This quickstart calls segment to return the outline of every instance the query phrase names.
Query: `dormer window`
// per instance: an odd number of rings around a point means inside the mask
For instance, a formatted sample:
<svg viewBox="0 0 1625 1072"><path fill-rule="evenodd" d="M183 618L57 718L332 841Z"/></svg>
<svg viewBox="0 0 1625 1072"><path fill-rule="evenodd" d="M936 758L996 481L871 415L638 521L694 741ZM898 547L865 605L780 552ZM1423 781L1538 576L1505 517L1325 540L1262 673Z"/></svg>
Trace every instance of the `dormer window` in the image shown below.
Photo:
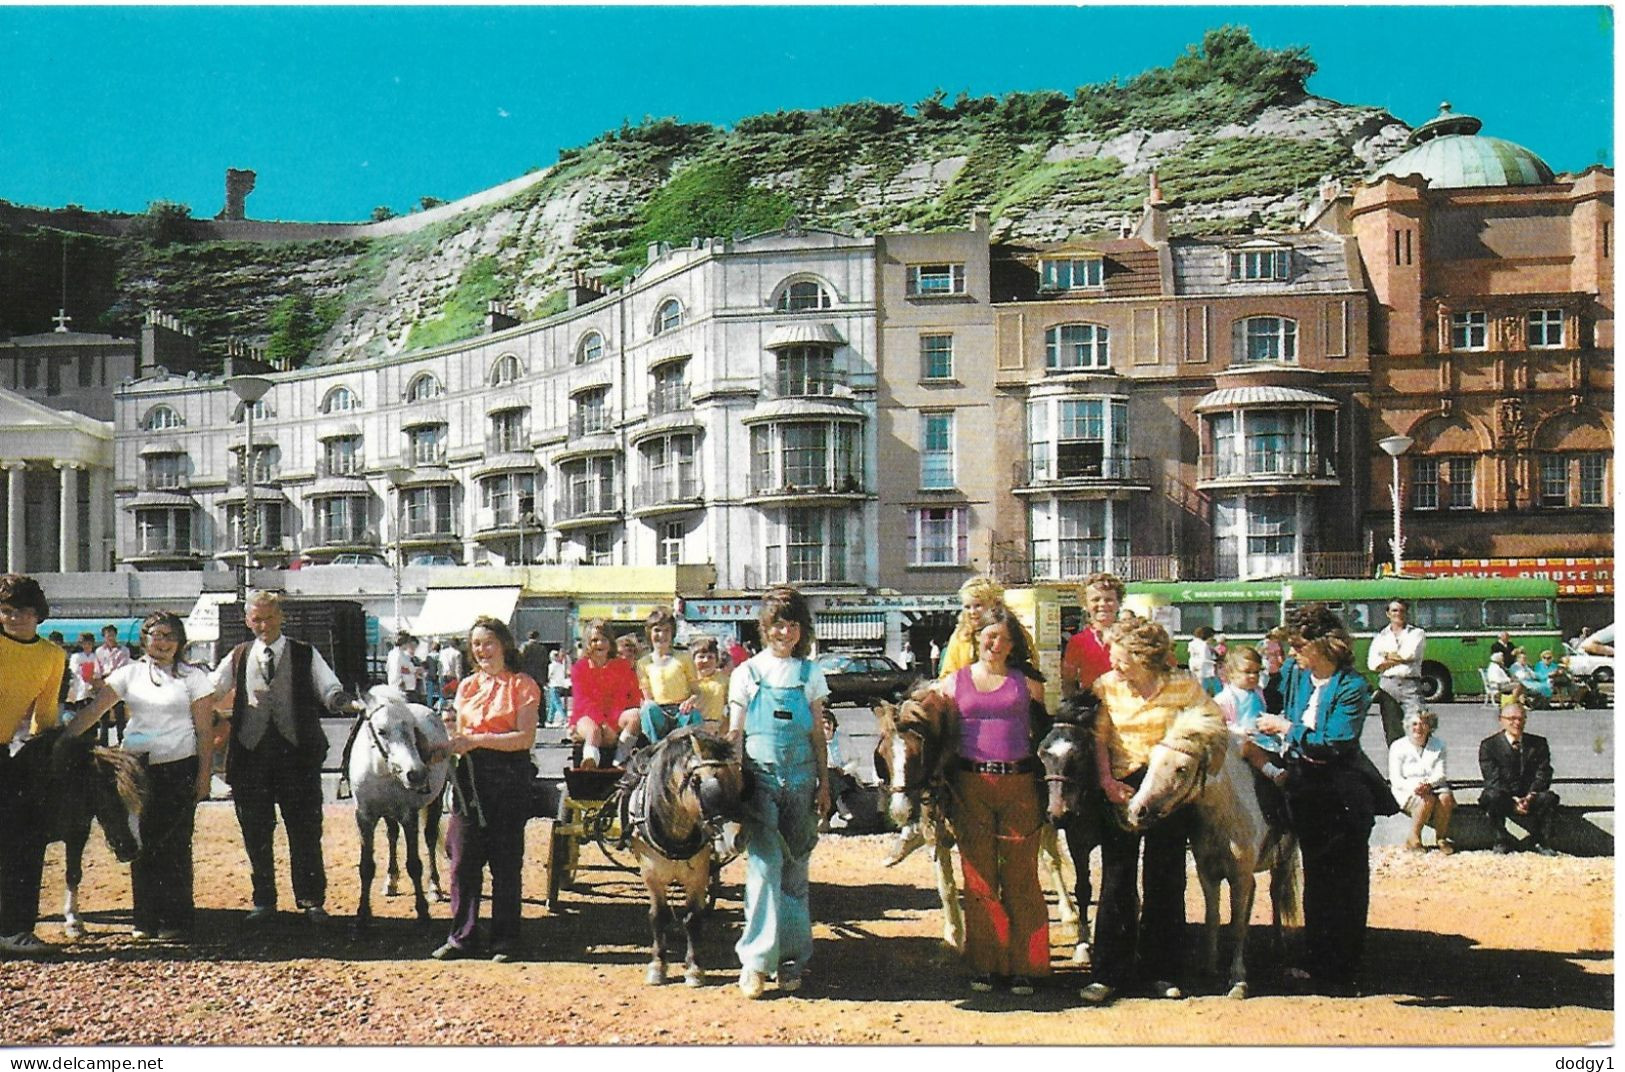
<svg viewBox="0 0 1625 1072"><path fill-rule="evenodd" d="M1291 252L1289 248L1269 247L1234 250L1229 253L1229 278L1231 282L1284 281L1290 278Z"/></svg>
<svg viewBox="0 0 1625 1072"><path fill-rule="evenodd" d="M512 383L519 379L521 372L521 367L517 357L511 354L500 357L492 368L490 383L495 386Z"/></svg>
<svg viewBox="0 0 1625 1072"><path fill-rule="evenodd" d="M1062 291L1099 288L1103 286L1103 259L1099 257L1040 260L1041 289L1047 291Z"/></svg>
<svg viewBox="0 0 1625 1072"><path fill-rule="evenodd" d="M429 373L422 373L411 380L406 393L406 401L411 402L421 402L439 397L442 393L442 386L435 376Z"/></svg>
<svg viewBox="0 0 1625 1072"><path fill-rule="evenodd" d="M358 398L348 387L339 386L332 389L325 397L321 405L321 412L325 414L348 412L358 409L360 404Z"/></svg>
<svg viewBox="0 0 1625 1072"><path fill-rule="evenodd" d="M660 305L656 311L654 334L658 335L673 330L682 324L682 307L675 298L667 300Z"/></svg>
<svg viewBox="0 0 1625 1072"><path fill-rule="evenodd" d="M251 407L255 420L266 420L273 416L273 412L263 398L252 403L240 402L235 409L232 419L234 423L243 423L246 419L248 411Z"/></svg>
<svg viewBox="0 0 1625 1072"><path fill-rule="evenodd" d="M602 358L604 350L604 338L598 331L592 331L582 338L577 348L575 363L579 365L593 362Z"/></svg>
<svg viewBox="0 0 1625 1072"><path fill-rule="evenodd" d="M831 299L828 291L815 281L801 281L791 283L782 290L775 305L778 312L795 312L827 309L831 308Z"/></svg>
<svg viewBox="0 0 1625 1072"><path fill-rule="evenodd" d="M169 406L162 405L152 408L142 422L142 427L146 430L151 431L162 430L181 427L184 423L178 412Z"/></svg>

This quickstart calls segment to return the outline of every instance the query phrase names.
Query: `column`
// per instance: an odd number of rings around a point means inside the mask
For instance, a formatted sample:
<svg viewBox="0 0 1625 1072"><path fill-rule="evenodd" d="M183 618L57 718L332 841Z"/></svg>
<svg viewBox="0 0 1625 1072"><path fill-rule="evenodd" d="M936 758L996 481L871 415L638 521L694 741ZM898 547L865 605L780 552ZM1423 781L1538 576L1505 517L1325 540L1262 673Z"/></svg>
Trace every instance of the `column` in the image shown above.
<svg viewBox="0 0 1625 1072"><path fill-rule="evenodd" d="M109 557L106 550L106 515L107 505L111 500L108 490L109 470L99 467L91 467L89 471L89 531L88 535L89 557L87 568L93 571L106 571L109 567Z"/></svg>
<svg viewBox="0 0 1625 1072"><path fill-rule="evenodd" d="M53 462L54 467L59 471L59 570L65 573L79 571L78 538L78 515L77 511L79 472L82 467L81 463L69 462Z"/></svg>
<svg viewBox="0 0 1625 1072"><path fill-rule="evenodd" d="M26 524L24 519L26 463L20 460L0 463L6 471L8 496L7 513L8 529L6 567L8 573L26 573Z"/></svg>

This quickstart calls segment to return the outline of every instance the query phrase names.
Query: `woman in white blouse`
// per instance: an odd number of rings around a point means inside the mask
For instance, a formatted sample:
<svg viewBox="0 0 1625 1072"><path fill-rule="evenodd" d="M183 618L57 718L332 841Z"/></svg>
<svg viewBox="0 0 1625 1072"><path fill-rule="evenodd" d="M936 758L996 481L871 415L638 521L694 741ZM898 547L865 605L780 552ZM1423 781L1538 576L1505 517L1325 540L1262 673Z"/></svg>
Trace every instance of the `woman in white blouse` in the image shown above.
<svg viewBox="0 0 1625 1072"><path fill-rule="evenodd" d="M1426 825L1434 826L1439 850L1443 855L1455 852L1455 847L1448 834L1455 803L1446 770L1445 744L1432 736L1437 724L1437 716L1431 711L1423 710L1410 714L1405 723L1406 735L1392 743L1389 754L1389 783L1396 801L1411 818L1412 824L1405 848L1414 852L1422 852L1421 832Z"/></svg>
<svg viewBox="0 0 1625 1072"><path fill-rule="evenodd" d="M90 703L75 715L66 732L78 735L96 724L104 712L123 700L129 713L121 749L141 755L147 772L147 797L140 819L141 852L131 864L135 938L183 939L192 927L194 915L192 845L196 802L208 799L212 764L214 701L208 672L178 660L187 643L183 621L173 613L157 612L144 619L141 629L142 658L108 674Z"/></svg>

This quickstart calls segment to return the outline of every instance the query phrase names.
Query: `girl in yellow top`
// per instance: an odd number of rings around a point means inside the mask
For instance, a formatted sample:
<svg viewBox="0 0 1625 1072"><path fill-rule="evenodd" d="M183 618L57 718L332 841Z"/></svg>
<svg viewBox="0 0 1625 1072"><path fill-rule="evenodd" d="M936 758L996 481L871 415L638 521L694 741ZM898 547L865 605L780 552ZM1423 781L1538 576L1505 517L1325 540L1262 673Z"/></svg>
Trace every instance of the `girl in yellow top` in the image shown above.
<svg viewBox="0 0 1625 1072"><path fill-rule="evenodd" d="M1112 670L1097 680L1094 687L1101 700L1096 755L1107 811L1101 826L1102 880L1093 951L1094 981L1081 992L1084 1001L1104 1005L1136 979L1148 985L1152 997L1177 998L1184 996L1178 982L1183 960L1188 812L1177 811L1144 833L1144 904L1137 895L1137 868L1142 835L1124 829L1121 811L1143 780L1152 748L1165 737L1176 716L1190 708L1206 709L1222 726L1222 716L1194 676L1174 669L1172 642L1163 627L1146 618L1121 622L1107 633Z"/></svg>
<svg viewBox="0 0 1625 1072"><path fill-rule="evenodd" d="M645 633L652 651L636 662L637 677L643 697L640 720L643 737L652 745L677 728L698 724L703 716L698 706L699 679L694 666L687 656L674 654L671 649L676 629L675 618L669 609L660 606L650 613L645 623ZM621 743L628 744L624 730Z"/></svg>
<svg viewBox="0 0 1625 1072"><path fill-rule="evenodd" d="M978 657L976 638L983 624L983 613L996 607L1005 607L1003 585L990 575L978 575L965 582L959 590L962 610L956 629L942 653L938 669L939 679L946 679L959 670L976 662ZM1030 633L1013 615L1012 620L1022 631L1029 651L1037 658L1037 651Z"/></svg>
<svg viewBox="0 0 1625 1072"><path fill-rule="evenodd" d="M704 727L719 734L726 733L727 719L726 707L729 678L720 669L721 660L719 644L714 636L698 636L690 641L690 653L697 678L696 706L701 713Z"/></svg>

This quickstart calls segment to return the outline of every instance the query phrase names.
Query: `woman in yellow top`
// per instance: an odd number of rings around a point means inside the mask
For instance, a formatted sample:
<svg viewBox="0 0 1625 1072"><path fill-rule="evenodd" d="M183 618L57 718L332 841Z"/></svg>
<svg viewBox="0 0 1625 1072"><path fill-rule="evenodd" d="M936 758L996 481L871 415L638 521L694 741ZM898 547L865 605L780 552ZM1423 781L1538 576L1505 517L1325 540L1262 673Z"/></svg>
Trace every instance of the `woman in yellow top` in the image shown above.
<svg viewBox="0 0 1625 1072"><path fill-rule="evenodd" d="M643 699L640 711L641 734L652 745L677 728L699 724L704 714L697 708L699 679L689 656L672 653L672 644L676 629L675 619L670 609L658 607L649 614L644 627L652 651L637 661L636 672Z"/></svg>
<svg viewBox="0 0 1625 1072"><path fill-rule="evenodd" d="M1188 812L1175 812L1144 834L1144 904L1138 901L1136 875L1142 837L1122 826L1122 809L1142 782L1152 747L1162 740L1177 715L1190 708L1206 708L1222 725L1222 716L1194 676L1174 669L1172 642L1163 627L1145 618L1121 622L1107 634L1112 670L1097 680L1094 687L1101 700L1101 717L1096 718L1097 762L1107 813L1101 825L1102 880L1093 951L1094 980L1080 995L1090 1004L1105 1004L1137 978L1149 982L1153 997L1182 998L1178 982L1183 960Z"/></svg>

